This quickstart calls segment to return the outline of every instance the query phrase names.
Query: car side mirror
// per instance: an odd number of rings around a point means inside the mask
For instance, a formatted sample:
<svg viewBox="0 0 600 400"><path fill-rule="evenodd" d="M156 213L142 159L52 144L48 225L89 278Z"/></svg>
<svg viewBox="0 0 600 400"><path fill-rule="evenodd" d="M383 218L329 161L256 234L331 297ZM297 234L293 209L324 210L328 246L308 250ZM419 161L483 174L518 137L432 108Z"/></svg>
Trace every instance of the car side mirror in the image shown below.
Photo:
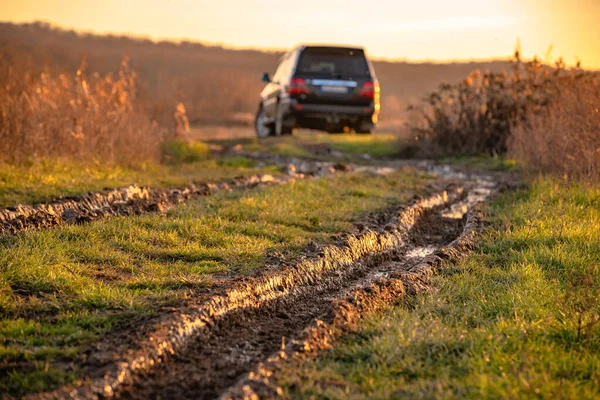
<svg viewBox="0 0 600 400"><path fill-rule="evenodd" d="M271 77L270 79L269 73L264 72L262 77L262 81L266 83L270 83L271 81Z"/></svg>

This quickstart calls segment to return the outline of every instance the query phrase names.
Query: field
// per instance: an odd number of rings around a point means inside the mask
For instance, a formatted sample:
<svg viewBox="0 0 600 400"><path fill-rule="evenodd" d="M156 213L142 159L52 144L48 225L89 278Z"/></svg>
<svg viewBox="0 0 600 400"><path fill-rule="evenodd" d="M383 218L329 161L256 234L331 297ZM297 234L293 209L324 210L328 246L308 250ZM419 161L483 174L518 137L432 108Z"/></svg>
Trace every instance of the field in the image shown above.
<svg viewBox="0 0 600 400"><path fill-rule="evenodd" d="M600 227L598 74L575 67L516 59L485 64L416 64L381 62L375 63L384 92L384 119L375 135L329 134L303 130L291 136L256 139L251 125L262 70L271 70L279 54L225 49L194 43L174 43L78 34L40 24L18 25L0 23L0 72L5 72L0 91L0 325L0 397L5 398L408 398L595 398L600 391ZM424 101L406 112L405 105L429 92Z"/></svg>

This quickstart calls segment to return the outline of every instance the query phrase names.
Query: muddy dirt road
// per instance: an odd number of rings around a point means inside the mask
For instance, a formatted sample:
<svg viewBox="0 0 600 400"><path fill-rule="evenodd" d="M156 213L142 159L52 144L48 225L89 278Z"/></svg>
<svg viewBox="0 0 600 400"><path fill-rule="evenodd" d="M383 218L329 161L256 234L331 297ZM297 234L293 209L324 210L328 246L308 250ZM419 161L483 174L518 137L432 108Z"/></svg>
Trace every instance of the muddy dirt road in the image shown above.
<svg viewBox="0 0 600 400"><path fill-rule="evenodd" d="M378 235L367 235L347 244L353 253L370 241L389 240L395 244L377 251L366 251L355 260L325 273L315 282L293 287L284 295L265 302L259 307L245 308L233 311L218 321L209 329L196 336L186 349L148 375L141 376L121 394L127 398L193 398L212 399L223 395L227 398L243 398L250 388L255 392L261 389L251 387L260 382L256 379L257 371L245 383L232 388L246 371L256 369L255 365L286 345L286 339L301 337L303 332L318 320L332 323L339 311L339 302L351 294L359 300L370 291L378 291L378 302L395 301L407 291L414 292L414 288L409 287L410 282L416 285L425 276L407 275L402 283L392 282L392 277L401 276L422 263L425 257L439 250L460 236L466 222L462 219L442 217L445 199L443 195L418 204L407 212L398 214L398 223L392 222ZM460 191L448 193L450 203L459 195ZM329 262L339 261L339 256L330 256ZM320 346L319 342L310 346ZM407 232L403 231L413 225Z"/></svg>
<svg viewBox="0 0 600 400"><path fill-rule="evenodd" d="M429 278L445 259L459 257L468 250L477 227L477 206L501 187L492 177L470 176L443 166L423 163L420 167L440 176L445 188L426 198L417 198L409 204L368 217L356 225L356 233L341 235L331 245L307 250L304 260L257 278L249 278L204 300L188 304L183 308L160 319L150 331L126 348L105 348L101 355L103 362L94 362L93 356L84 370L85 380L51 393L39 394L31 398L87 398L110 397L139 399L190 398L199 399L228 398L277 397L277 386L268 380L270 370L277 367L278 360L298 352L326 348L344 326L385 305L427 289ZM375 174L402 167L403 163L392 163L388 166L372 167ZM331 173L336 168L320 165ZM284 160L289 170L290 160ZM348 170L366 168L354 166Z"/></svg>

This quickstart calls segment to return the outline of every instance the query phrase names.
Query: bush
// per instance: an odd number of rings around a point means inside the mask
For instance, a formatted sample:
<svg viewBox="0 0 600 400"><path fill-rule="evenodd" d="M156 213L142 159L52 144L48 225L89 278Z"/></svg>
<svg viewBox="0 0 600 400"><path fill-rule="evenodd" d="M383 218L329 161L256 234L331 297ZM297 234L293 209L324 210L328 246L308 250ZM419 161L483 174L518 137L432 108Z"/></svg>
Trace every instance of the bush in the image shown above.
<svg viewBox="0 0 600 400"><path fill-rule="evenodd" d="M423 105L410 107L413 114L410 127L421 151L429 155L482 154L502 154L508 150L509 137L516 127L542 114L546 107L560 100L565 92L574 85L596 79L598 74L584 71L578 66L572 69L567 69L561 59L552 67L543 64L538 59L528 62L521 61L518 49L509 72L496 73L475 71L459 84L444 84L426 98Z"/></svg>
<svg viewBox="0 0 600 400"><path fill-rule="evenodd" d="M560 101L554 102L541 113L529 116L527 122L516 127L509 142L509 151L512 156L519 160L534 172L542 172L554 174L566 178L592 181L596 182L600 181L600 78L596 75L589 75L582 79L574 80L561 94Z"/></svg>

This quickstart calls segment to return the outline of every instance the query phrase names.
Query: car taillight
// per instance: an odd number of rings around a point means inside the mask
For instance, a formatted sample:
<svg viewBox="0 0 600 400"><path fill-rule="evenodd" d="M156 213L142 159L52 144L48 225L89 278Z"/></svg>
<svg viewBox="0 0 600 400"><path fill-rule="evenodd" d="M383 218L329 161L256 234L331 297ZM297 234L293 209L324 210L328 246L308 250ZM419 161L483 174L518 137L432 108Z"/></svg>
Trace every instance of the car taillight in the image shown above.
<svg viewBox="0 0 600 400"><path fill-rule="evenodd" d="M290 84L287 89L287 93L292 95L297 94L307 94L309 93L309 89L305 82L305 80L301 78L293 78L290 82Z"/></svg>
<svg viewBox="0 0 600 400"><path fill-rule="evenodd" d="M379 92L379 86L375 84L375 83L371 81L366 81L361 88L360 92L360 96L366 97L369 98L374 98L375 94Z"/></svg>

